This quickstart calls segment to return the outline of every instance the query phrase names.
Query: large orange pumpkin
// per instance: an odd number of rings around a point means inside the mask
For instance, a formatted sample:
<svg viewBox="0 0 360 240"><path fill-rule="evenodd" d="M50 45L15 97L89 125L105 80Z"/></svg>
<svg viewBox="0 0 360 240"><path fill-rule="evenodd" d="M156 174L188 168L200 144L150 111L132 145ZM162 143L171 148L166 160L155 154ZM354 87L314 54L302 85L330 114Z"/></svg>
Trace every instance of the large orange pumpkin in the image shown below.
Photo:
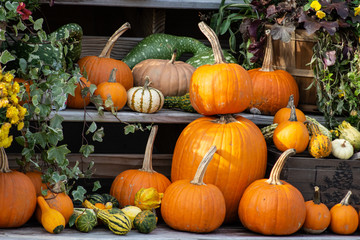
<svg viewBox="0 0 360 240"><path fill-rule="evenodd" d="M288 157L295 154L295 149L288 149L278 159L271 171L269 179L256 180L246 188L240 202L238 212L241 223L248 229L252 231L266 235L286 235L293 234L301 228L305 220L306 214L306 209L304 199L300 191L290 184L280 180L280 173Z"/></svg>
<svg viewBox="0 0 360 240"><path fill-rule="evenodd" d="M69 94L67 100L67 107L70 108L80 109L85 107L85 106L89 105L90 101L90 91L89 93L88 91L86 96L83 96L82 91L85 88L89 88L91 84L92 83L85 78L84 77L80 77L79 82L75 85L77 86L74 93L74 96Z"/></svg>
<svg viewBox="0 0 360 240"><path fill-rule="evenodd" d="M214 117L201 117L190 123L182 132L177 140L173 155L171 171L171 178L172 182L183 179L190 179L194 176L198 166L206 152L213 145L217 146L217 153L209 165L204 178L205 184L214 184L221 190L224 196L226 204L226 223L233 222L237 219L237 211L240 199L246 187L255 180L264 177L266 168L267 158L267 149L265 140L259 128L252 121L240 116L234 117L230 115L223 115L218 118Z"/></svg>
<svg viewBox="0 0 360 240"><path fill-rule="evenodd" d="M353 192L349 191L348 192L345 197L341 200L341 202L335 205L330 209L331 217L330 228L334 233L339 234L347 235L352 234L357 230L359 223L359 216L357 212L354 207L349 204L349 199L352 193Z"/></svg>
<svg viewBox="0 0 360 240"><path fill-rule="evenodd" d="M210 115L223 114L238 113L244 111L250 104L252 92L252 88L250 76L244 68L237 64L231 63L226 63L219 41L214 31L203 22L199 22L199 27L209 40L212 46L214 52L215 64L211 65L207 64L199 67L195 70L191 78L189 91L191 104L197 112L203 115Z"/></svg>
<svg viewBox="0 0 360 240"><path fill-rule="evenodd" d="M117 198L121 207L129 205L134 205L135 194L142 188L148 188L152 187L156 188L159 193L164 193L166 189L170 184L170 180L164 175L153 170L152 165L152 154L153 146L158 127L156 124L152 128L146 147L144 158L143 165L141 169L131 169L124 171L117 176L113 182L110 189L110 194Z"/></svg>
<svg viewBox="0 0 360 240"><path fill-rule="evenodd" d="M0 228L6 228L19 227L26 223L30 218L33 214L36 206L36 192L34 187L30 179L24 174L15 170L13 171L9 169L8 160L4 148L1 147L0 150L1 153L0 158L0 207L1 211L0 216Z"/></svg>
<svg viewBox="0 0 360 240"><path fill-rule="evenodd" d="M291 106L291 112L290 117L288 121L281 122L276 128L273 135L273 140L274 144L278 150L283 151L291 148L295 149L297 153L301 153L307 148L309 141L309 133L304 123L297 120L295 109L295 106Z"/></svg>
<svg viewBox="0 0 360 240"><path fill-rule="evenodd" d="M42 182L42 178L41 177L42 173L40 171L34 170L36 171L31 171L24 173L28 176L32 182L34 186L36 191L36 195L39 196L41 195L41 191L47 189L47 185L46 184Z"/></svg>
<svg viewBox="0 0 360 240"><path fill-rule="evenodd" d="M125 105L127 101L127 94L126 90L123 85L116 81L116 75L117 69L113 69L112 71L111 69L111 74L109 79L107 82L103 82L98 85L96 91L95 89L94 95L98 95L102 98L105 110L112 111L112 107L116 111L121 110ZM108 98L111 98L112 102L111 106L107 106L106 103Z"/></svg>
<svg viewBox="0 0 360 240"><path fill-rule="evenodd" d="M297 107L299 100L299 91L298 86L294 78L287 71L281 70L274 70L272 64L273 66L273 55L272 42L271 38L270 31L266 31L267 37L267 44L263 63L262 68L258 68L249 70L248 72L251 78L253 86L253 94L251 102L249 108L257 108L262 114L269 115L275 115L276 112L282 108L286 107L290 95L294 95L294 103Z"/></svg>
<svg viewBox="0 0 360 240"><path fill-rule="evenodd" d="M306 208L306 218L303 226L303 230L308 233L315 234L319 234L325 231L328 227L330 223L331 217L330 211L326 205L320 201L320 196L319 187L315 185L314 196L313 200L310 200L305 202Z"/></svg>
<svg viewBox="0 0 360 240"><path fill-rule="evenodd" d="M47 194L44 198L49 206L49 207L58 211L64 216L67 225L67 222L68 224L70 218L73 213L74 209L74 207L73 203L71 199L67 194L63 192L59 193L55 193L50 191L49 190ZM41 222L41 218L42 212L41 214L41 209L38 205L35 212L36 219L40 222Z"/></svg>
<svg viewBox="0 0 360 240"><path fill-rule="evenodd" d="M211 232L218 228L224 222L226 211L226 207L224 197L221 191L214 184L205 184L203 180L207 167L216 151L216 147L212 146L200 163L193 179L193 180L186 179L177 181L171 184L167 189L164 194L161 205L161 214L166 224L172 228L177 230L201 233Z"/></svg>
<svg viewBox="0 0 360 240"><path fill-rule="evenodd" d="M92 83L96 85L106 81L109 79L111 70L115 68L118 69L116 76L117 81L122 84L125 88L127 90L133 87L133 76L130 68L123 61L114 59L110 57L112 49L116 41L124 32L130 28L130 23L125 23L110 37L108 41L103 50L99 56L86 56L80 59L78 62L79 67L84 76L87 76L87 79Z"/></svg>

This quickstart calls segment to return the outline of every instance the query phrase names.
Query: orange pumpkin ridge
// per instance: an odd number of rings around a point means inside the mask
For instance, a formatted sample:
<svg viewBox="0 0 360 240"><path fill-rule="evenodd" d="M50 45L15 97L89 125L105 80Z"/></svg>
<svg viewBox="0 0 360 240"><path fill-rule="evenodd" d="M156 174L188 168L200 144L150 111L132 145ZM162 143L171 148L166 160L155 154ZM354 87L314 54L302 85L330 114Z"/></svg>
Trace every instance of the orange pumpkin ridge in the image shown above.
<svg viewBox="0 0 360 240"><path fill-rule="evenodd" d="M243 226L252 231L266 235L289 235L299 230L302 226L305 220L306 214L306 209L304 199L300 191L290 184L280 180L280 173L288 157L296 153L295 149L288 149L279 157L271 171L269 179L264 179L256 180L247 187L241 199L238 210L238 215Z"/></svg>
<svg viewBox="0 0 360 240"><path fill-rule="evenodd" d="M121 83L124 87L127 90L133 87L133 76L130 68L123 61L110 58L111 51L116 41L126 30L130 29L130 23L125 23L110 37L107 43L99 56L86 56L82 58L78 61L79 68L84 76L86 75L88 80L92 83L98 86L100 83L105 82L109 79L111 71L115 68L118 69L116 76L117 82Z"/></svg>
<svg viewBox="0 0 360 240"><path fill-rule="evenodd" d="M250 104L252 92L252 85L250 77L246 70L238 64L230 63L226 62L217 36L213 30L203 22L199 22L199 28L208 39L211 44L214 53L215 63L212 65L207 64L199 67L195 70L191 78L189 91L190 101L195 110L199 113L206 116L220 114L225 114L238 113L244 111Z"/></svg>
<svg viewBox="0 0 360 240"><path fill-rule="evenodd" d="M121 207L129 205L134 205L135 195L141 188L148 188L152 187L156 188L159 193L164 193L166 189L170 184L170 180L164 175L153 170L152 163L152 154L153 146L158 127L157 125L153 125L151 130L146 147L142 169L131 169L124 171L117 176L113 182L110 189L110 194L117 198Z"/></svg>
<svg viewBox="0 0 360 240"><path fill-rule="evenodd" d="M275 115L277 111L286 106L288 102L290 95L294 95L294 105L297 106L299 101L299 91L298 86L294 78L287 71L281 70L274 70L272 64L273 66L273 54L272 41L270 33L270 29L266 31L267 39L267 44L263 63L262 68L252 69L248 71L252 82L253 88L253 94L249 108L257 108L262 114L267 115Z"/></svg>

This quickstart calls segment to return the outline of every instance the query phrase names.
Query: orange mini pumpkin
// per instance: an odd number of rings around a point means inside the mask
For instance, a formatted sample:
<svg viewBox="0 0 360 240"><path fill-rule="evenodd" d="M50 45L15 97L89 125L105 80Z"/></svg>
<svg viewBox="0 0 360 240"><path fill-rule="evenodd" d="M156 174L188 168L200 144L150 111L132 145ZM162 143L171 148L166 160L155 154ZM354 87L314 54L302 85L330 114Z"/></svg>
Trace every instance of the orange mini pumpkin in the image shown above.
<svg viewBox="0 0 360 240"><path fill-rule="evenodd" d="M282 70L274 70L272 64L273 66L273 54L272 41L270 33L270 30L266 31L267 39L267 44L263 64L261 68L252 69L248 71L253 85L253 94L251 102L249 108L257 108L262 114L269 115L275 115L277 111L287 106L288 100L291 94L294 96L294 103L296 107L299 100L299 91L298 86L295 80L289 72Z"/></svg>
<svg viewBox="0 0 360 240"><path fill-rule="evenodd" d="M335 205L330 209L331 217L330 228L334 233L339 234L348 235L353 233L357 230L359 223L359 216L357 212L354 207L349 204L349 199L352 193L353 192L349 191L348 192L345 197L341 200L341 202Z"/></svg>
<svg viewBox="0 0 360 240"><path fill-rule="evenodd" d="M97 85L109 79L111 70L115 68L118 69L116 76L117 81L122 84L125 88L127 90L133 87L133 76L130 68L123 61L114 59L110 57L112 49L116 41L126 30L130 29L130 23L125 23L110 37L107 43L99 56L86 56L80 59L78 62L79 67L83 75L86 76L89 81L94 84Z"/></svg>
<svg viewBox="0 0 360 240"><path fill-rule="evenodd" d="M314 196L313 200L310 200L305 202L306 208L306 217L305 222L303 226L303 230L308 233L313 234L319 234L325 231L328 227L330 223L331 217L330 211L326 205L320 201L320 196L319 187L315 185Z"/></svg>
<svg viewBox="0 0 360 240"><path fill-rule="evenodd" d="M215 64L211 65L207 64L199 67L195 70L191 78L189 91L190 95L190 101L195 110L202 115L210 115L223 114L238 113L244 111L250 104L252 92L252 86L250 76L244 68L238 64L226 62L218 39L213 30L203 22L199 22L199 27L209 40L212 46L215 60Z"/></svg>
<svg viewBox="0 0 360 240"><path fill-rule="evenodd" d="M115 111L121 110L125 105L127 101L127 93L123 85L118 82L116 82L116 75L117 69L113 69L111 72L110 78L109 78L108 82L106 82L100 83L94 93L95 95L99 95L102 99L104 104L104 108L109 111L113 111L112 107L113 107ZM113 104L111 106L107 106L107 99L108 99L111 98Z"/></svg>
<svg viewBox="0 0 360 240"><path fill-rule="evenodd" d="M273 140L274 144L278 150L283 151L291 148L295 149L297 153L303 152L307 148L309 141L309 133L304 123L297 120L297 118L295 110L295 106L291 106L291 112L290 117L288 121L281 122L276 128L273 135Z"/></svg>
<svg viewBox="0 0 360 240"><path fill-rule="evenodd" d="M299 190L289 183L280 180L280 173L288 157L296 153L295 149L288 149L279 157L271 171L269 179L264 179L256 180L247 187L240 201L238 212L240 220L244 227L252 231L266 235L288 235L297 232L302 226L305 220L306 214L306 209L304 199Z"/></svg>
<svg viewBox="0 0 360 240"><path fill-rule="evenodd" d="M294 97L292 94L289 98L289 100L287 105L285 108L281 108L281 109L277 111L273 119L273 123L279 123L285 121L287 121L290 117L291 110L291 106L294 105L295 107L294 101ZM306 117L304 113L299 109L295 108L296 114L298 121L304 122L306 121Z"/></svg>
<svg viewBox="0 0 360 240"><path fill-rule="evenodd" d="M69 94L68 96L67 103L67 107L70 108L80 109L85 107L85 106L89 105L90 101L90 92L87 92L86 96L83 96L82 91L85 87L88 88L90 87L91 83L90 81L83 77L80 77L79 82L76 84L77 86L74 93L74 96Z"/></svg>

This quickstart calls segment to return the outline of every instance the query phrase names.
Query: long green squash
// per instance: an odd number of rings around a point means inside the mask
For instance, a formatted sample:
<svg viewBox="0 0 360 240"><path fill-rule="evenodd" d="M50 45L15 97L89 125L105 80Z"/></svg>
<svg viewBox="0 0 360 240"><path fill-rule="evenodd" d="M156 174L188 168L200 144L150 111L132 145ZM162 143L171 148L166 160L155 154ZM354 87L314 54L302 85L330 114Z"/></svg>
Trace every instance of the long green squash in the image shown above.
<svg viewBox="0 0 360 240"><path fill-rule="evenodd" d="M187 53L191 53L194 55L185 62L187 62L196 68L202 65L207 64L212 64L215 62L212 49L204 44L198 40L190 37L176 36L168 34L160 33L156 33L146 37L137 44L122 60L124 62L132 69L136 64L144 60L149 59L171 59L173 53L176 48L177 52L177 58L179 58L182 54ZM229 53L224 50L224 54L227 62L237 63L236 59Z"/></svg>

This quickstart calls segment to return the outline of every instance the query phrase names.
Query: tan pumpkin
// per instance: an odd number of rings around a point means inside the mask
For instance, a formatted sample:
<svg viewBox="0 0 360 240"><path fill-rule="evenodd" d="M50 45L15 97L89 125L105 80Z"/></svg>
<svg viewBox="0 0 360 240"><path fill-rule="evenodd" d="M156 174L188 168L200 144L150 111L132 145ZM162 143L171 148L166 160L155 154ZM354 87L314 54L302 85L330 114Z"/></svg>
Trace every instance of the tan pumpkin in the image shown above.
<svg viewBox="0 0 360 240"><path fill-rule="evenodd" d="M308 233L315 234L319 234L325 231L328 227L330 223L331 217L330 211L326 205L320 201L320 194L319 187L315 185L314 190L314 196L313 200L310 200L305 202L306 208L306 218L303 226L303 230Z"/></svg>
<svg viewBox="0 0 360 240"><path fill-rule="evenodd" d="M176 52L174 52L171 60L157 59L146 59L135 65L132 71L134 79L134 86L144 86L147 77L151 78L152 87L157 89L162 92L163 96L181 96L185 94L189 91L190 80L192 75L195 70L193 66L187 63L180 61L175 61L176 57Z"/></svg>
<svg viewBox="0 0 360 240"><path fill-rule="evenodd" d="M131 70L126 63L123 62L123 61L111 58L111 51L116 41L126 30L130 29L130 23L125 23L110 37L107 43L99 56L86 56L81 58L78 62L78 64L82 74L87 77L90 82L98 86L100 83L105 82L109 79L110 73L114 68L118 69L116 76L117 82L121 83L125 88L127 90L133 87L133 78Z"/></svg>
<svg viewBox="0 0 360 240"><path fill-rule="evenodd" d="M329 156L332 152L332 143L329 137L325 135L320 131L318 126L314 123L308 122L307 125L310 130L311 136L308 147L308 150L311 156L315 158L323 158Z"/></svg>
<svg viewBox="0 0 360 240"><path fill-rule="evenodd" d="M267 44L263 63L262 68L258 68L249 70L248 72L252 81L253 88L253 93L249 109L253 108L257 108L262 114L269 115L275 115L277 111L287 106L288 100L291 94L294 96L294 105L297 106L299 101L299 91L298 86L294 78L291 74L286 71L282 70L274 70L272 64L273 66L273 52L271 36L270 31L266 31L267 39Z"/></svg>
<svg viewBox="0 0 360 240"><path fill-rule="evenodd" d="M127 95L127 103L128 107L134 111L140 112L143 113L154 113L162 109L162 108L164 104L164 97L162 93L162 92L155 88L149 86L151 83L149 77L146 77L146 79L143 87L134 87L128 90Z"/></svg>

